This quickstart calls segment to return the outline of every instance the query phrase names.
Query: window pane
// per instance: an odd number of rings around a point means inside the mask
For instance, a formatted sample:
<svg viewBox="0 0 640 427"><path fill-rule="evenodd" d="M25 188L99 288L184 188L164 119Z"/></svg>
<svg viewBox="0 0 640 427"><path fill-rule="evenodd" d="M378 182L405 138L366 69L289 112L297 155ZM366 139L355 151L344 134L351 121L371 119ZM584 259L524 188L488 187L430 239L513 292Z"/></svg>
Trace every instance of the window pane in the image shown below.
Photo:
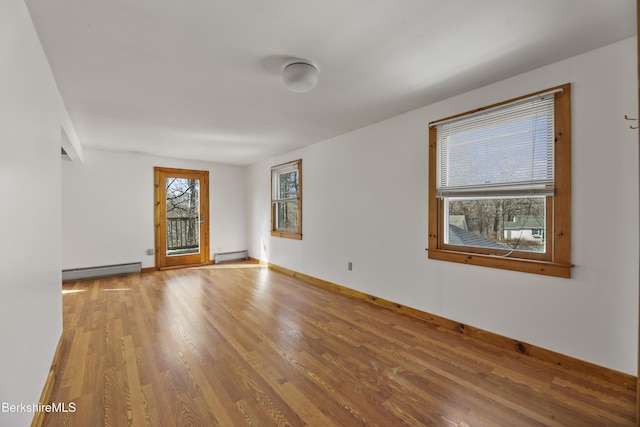
<svg viewBox="0 0 640 427"><path fill-rule="evenodd" d="M298 228L298 205L297 200L293 202L277 202L276 205L277 216L276 221L276 229L297 230Z"/></svg>
<svg viewBox="0 0 640 427"><path fill-rule="evenodd" d="M446 199L446 215L448 219L445 229L445 243L453 245L478 247L494 249L514 250L536 252L545 252L546 228L546 197L527 197L525 198L452 198Z"/></svg>
<svg viewBox="0 0 640 427"><path fill-rule="evenodd" d="M200 181L196 179L191 179L175 177L168 177L166 180L166 238L167 256L194 254L200 253Z"/></svg>
<svg viewBox="0 0 640 427"><path fill-rule="evenodd" d="M298 174L297 170L278 174L278 189L279 193L277 199L284 199L297 197L298 193Z"/></svg>

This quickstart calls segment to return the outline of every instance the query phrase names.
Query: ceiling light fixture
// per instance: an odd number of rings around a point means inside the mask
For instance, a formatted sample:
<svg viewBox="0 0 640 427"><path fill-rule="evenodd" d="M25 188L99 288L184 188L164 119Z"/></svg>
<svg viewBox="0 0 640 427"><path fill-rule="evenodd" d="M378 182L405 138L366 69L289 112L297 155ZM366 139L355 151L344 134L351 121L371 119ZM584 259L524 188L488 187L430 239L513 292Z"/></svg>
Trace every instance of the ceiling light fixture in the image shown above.
<svg viewBox="0 0 640 427"><path fill-rule="evenodd" d="M295 59L286 62L283 67L282 72L283 79L286 86L290 91L298 93L303 93L311 91L317 85L319 72L318 68L305 60Z"/></svg>

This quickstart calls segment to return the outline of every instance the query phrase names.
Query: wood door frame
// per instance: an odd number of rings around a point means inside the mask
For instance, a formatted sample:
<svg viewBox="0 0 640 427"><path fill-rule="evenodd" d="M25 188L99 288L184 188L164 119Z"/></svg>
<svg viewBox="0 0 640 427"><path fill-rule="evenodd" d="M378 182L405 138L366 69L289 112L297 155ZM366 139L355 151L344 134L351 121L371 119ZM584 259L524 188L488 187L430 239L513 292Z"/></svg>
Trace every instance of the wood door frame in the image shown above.
<svg viewBox="0 0 640 427"><path fill-rule="evenodd" d="M640 317L639 315L638 324L638 340L637 347L638 351L637 355L636 390L636 426L640 426ZM636 49L640 60L640 35L638 29L640 25L640 0L637 0L636 4L637 24L636 28L637 44ZM640 107L640 63L636 64L638 76L637 82L638 84L637 88L639 97L639 109ZM638 303L638 307L640 307L640 300ZM640 268L640 265L636 267Z"/></svg>
<svg viewBox="0 0 640 427"><path fill-rule="evenodd" d="M209 210L209 171L159 167L154 167L154 225L155 247L155 260L156 268L159 269L206 264L210 262L210 256L209 249L210 245L209 238L210 219ZM174 176L197 179L201 181L199 194L200 200L200 217L205 219L200 225L200 253L178 258L170 258L166 256L166 219L164 215L166 208L166 191L164 183L167 176Z"/></svg>

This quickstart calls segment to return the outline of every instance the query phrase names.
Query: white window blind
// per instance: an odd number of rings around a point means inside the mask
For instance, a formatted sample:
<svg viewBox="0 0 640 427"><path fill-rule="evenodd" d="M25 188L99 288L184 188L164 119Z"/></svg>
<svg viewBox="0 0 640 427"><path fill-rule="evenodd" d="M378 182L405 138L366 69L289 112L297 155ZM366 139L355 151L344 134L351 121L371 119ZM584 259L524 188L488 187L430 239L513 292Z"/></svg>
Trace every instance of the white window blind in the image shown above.
<svg viewBox="0 0 640 427"><path fill-rule="evenodd" d="M552 196L554 191L554 92L503 105L436 124L437 132L437 173L436 196L440 198L453 197L503 197L529 195Z"/></svg>

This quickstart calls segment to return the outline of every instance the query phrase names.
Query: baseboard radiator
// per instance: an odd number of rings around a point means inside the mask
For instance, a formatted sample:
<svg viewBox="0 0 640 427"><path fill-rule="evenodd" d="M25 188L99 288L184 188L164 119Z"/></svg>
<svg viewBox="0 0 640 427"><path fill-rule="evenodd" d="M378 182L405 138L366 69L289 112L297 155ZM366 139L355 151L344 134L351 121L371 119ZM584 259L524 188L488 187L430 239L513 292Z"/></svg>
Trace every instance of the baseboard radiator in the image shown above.
<svg viewBox="0 0 640 427"><path fill-rule="evenodd" d="M135 262L137 263L132 263L93 267L62 270L62 281L67 282L92 279L116 276L132 274L139 274L141 271L141 262Z"/></svg>
<svg viewBox="0 0 640 427"><path fill-rule="evenodd" d="M216 264L224 262L234 261L241 260L246 260L249 258L248 254L248 250L240 250L242 251L237 251L217 253L214 254L214 263Z"/></svg>

